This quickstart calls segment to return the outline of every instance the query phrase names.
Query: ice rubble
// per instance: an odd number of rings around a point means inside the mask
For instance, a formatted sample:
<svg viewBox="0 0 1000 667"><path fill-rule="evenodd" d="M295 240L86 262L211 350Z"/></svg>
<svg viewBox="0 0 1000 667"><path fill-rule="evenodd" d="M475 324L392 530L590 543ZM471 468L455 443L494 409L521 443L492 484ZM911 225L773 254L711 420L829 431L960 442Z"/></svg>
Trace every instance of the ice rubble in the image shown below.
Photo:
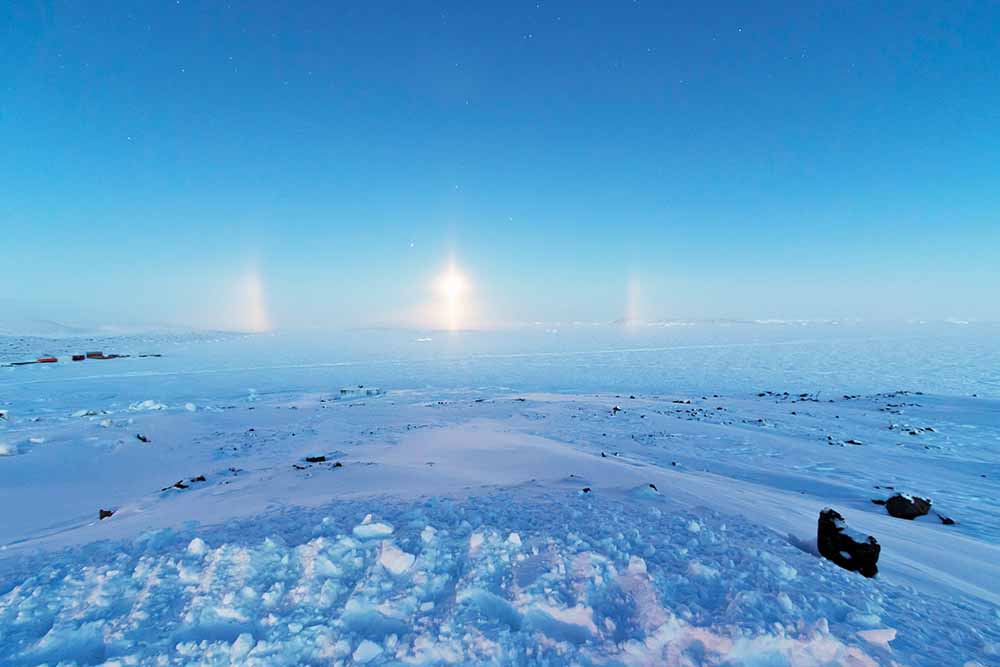
<svg viewBox="0 0 1000 667"><path fill-rule="evenodd" d="M129 405L128 410L132 412L153 411L164 410L169 409L167 405L151 399L146 399L146 400L134 402Z"/></svg>
<svg viewBox="0 0 1000 667"><path fill-rule="evenodd" d="M248 521L197 535L160 531L129 541L69 552L41 566L25 561L23 572L0 583L0 654L11 667L48 663L64 665L130 664L277 665L611 664L620 665L843 665L871 667L895 660L916 666L997 659L998 619L975 618L971 609L858 577L801 551L761 529L729 522L713 512L663 513L653 504L627 504L565 494L526 504L509 493L460 501L429 500L414 506L383 504L375 517L368 502L343 503L321 510L291 512L266 522ZM374 539L358 539L357 527L391 526L399 527Z"/></svg>

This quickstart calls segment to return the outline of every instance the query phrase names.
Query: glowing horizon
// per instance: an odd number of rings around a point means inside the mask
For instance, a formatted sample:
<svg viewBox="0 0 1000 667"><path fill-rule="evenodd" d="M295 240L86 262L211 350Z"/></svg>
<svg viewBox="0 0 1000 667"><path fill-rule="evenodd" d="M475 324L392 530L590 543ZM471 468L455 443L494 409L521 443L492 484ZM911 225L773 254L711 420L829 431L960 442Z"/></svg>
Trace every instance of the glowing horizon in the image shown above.
<svg viewBox="0 0 1000 667"><path fill-rule="evenodd" d="M453 259L447 269L436 281L435 286L441 300L441 315L446 325L445 328L451 331L458 331L465 322L463 321L467 314L463 297L470 287L468 280L457 268Z"/></svg>
<svg viewBox="0 0 1000 667"><path fill-rule="evenodd" d="M248 330L256 333L265 332L271 330L272 324L266 307L263 284L259 270L255 266L244 278L241 286L243 305L242 310Z"/></svg>

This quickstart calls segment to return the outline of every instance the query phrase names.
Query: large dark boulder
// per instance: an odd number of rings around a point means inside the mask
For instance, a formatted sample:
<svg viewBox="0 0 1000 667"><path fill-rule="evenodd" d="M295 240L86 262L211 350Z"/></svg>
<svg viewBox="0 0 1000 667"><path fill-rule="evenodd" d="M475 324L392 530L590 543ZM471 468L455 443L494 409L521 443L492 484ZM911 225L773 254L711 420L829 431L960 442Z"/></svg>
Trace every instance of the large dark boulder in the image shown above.
<svg viewBox="0 0 1000 667"><path fill-rule="evenodd" d="M893 517L912 520L918 517L928 514L932 504L930 499L923 498L901 494L897 494L887 499L885 505L888 513Z"/></svg>
<svg viewBox="0 0 1000 667"><path fill-rule="evenodd" d="M820 513L818 523L817 545L820 553L823 557L848 570L858 572L866 577L874 577L877 573L877 562L880 552L880 546L874 537L856 533L847 528L844 518L833 509L825 508Z"/></svg>

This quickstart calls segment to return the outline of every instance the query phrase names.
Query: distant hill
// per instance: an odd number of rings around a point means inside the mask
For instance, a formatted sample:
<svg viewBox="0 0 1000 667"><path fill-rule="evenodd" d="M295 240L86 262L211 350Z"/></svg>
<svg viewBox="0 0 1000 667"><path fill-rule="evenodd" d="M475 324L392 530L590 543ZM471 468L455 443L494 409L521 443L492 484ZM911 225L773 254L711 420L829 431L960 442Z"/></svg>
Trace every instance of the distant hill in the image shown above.
<svg viewBox="0 0 1000 667"><path fill-rule="evenodd" d="M0 335L5 336L48 338L103 337L158 334L163 335L181 335L199 333L214 333L187 327L181 327L169 325L132 325L108 324L89 326L67 324L50 320L7 316L0 313Z"/></svg>
<svg viewBox="0 0 1000 667"><path fill-rule="evenodd" d="M49 320L22 318L12 318L0 316L0 335L46 337L68 337L92 335L93 331L82 327L72 326Z"/></svg>

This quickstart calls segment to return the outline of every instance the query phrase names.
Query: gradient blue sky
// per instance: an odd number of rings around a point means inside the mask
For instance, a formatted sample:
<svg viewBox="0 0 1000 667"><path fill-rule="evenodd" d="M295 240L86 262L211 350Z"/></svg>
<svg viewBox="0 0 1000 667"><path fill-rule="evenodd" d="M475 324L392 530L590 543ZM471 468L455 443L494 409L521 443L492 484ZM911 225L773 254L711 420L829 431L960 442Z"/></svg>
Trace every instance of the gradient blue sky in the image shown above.
<svg viewBox="0 0 1000 667"><path fill-rule="evenodd" d="M159 322L238 328L247 326L246 282L257 279L269 325L283 327L413 322L435 298L433 281L452 257L471 283L469 323L616 319L630 312L644 318L1000 318L1000 4L988 2L579 3L575 2L224 3L220 2L13 2L0 7L0 282L6 302L54 319Z"/></svg>

